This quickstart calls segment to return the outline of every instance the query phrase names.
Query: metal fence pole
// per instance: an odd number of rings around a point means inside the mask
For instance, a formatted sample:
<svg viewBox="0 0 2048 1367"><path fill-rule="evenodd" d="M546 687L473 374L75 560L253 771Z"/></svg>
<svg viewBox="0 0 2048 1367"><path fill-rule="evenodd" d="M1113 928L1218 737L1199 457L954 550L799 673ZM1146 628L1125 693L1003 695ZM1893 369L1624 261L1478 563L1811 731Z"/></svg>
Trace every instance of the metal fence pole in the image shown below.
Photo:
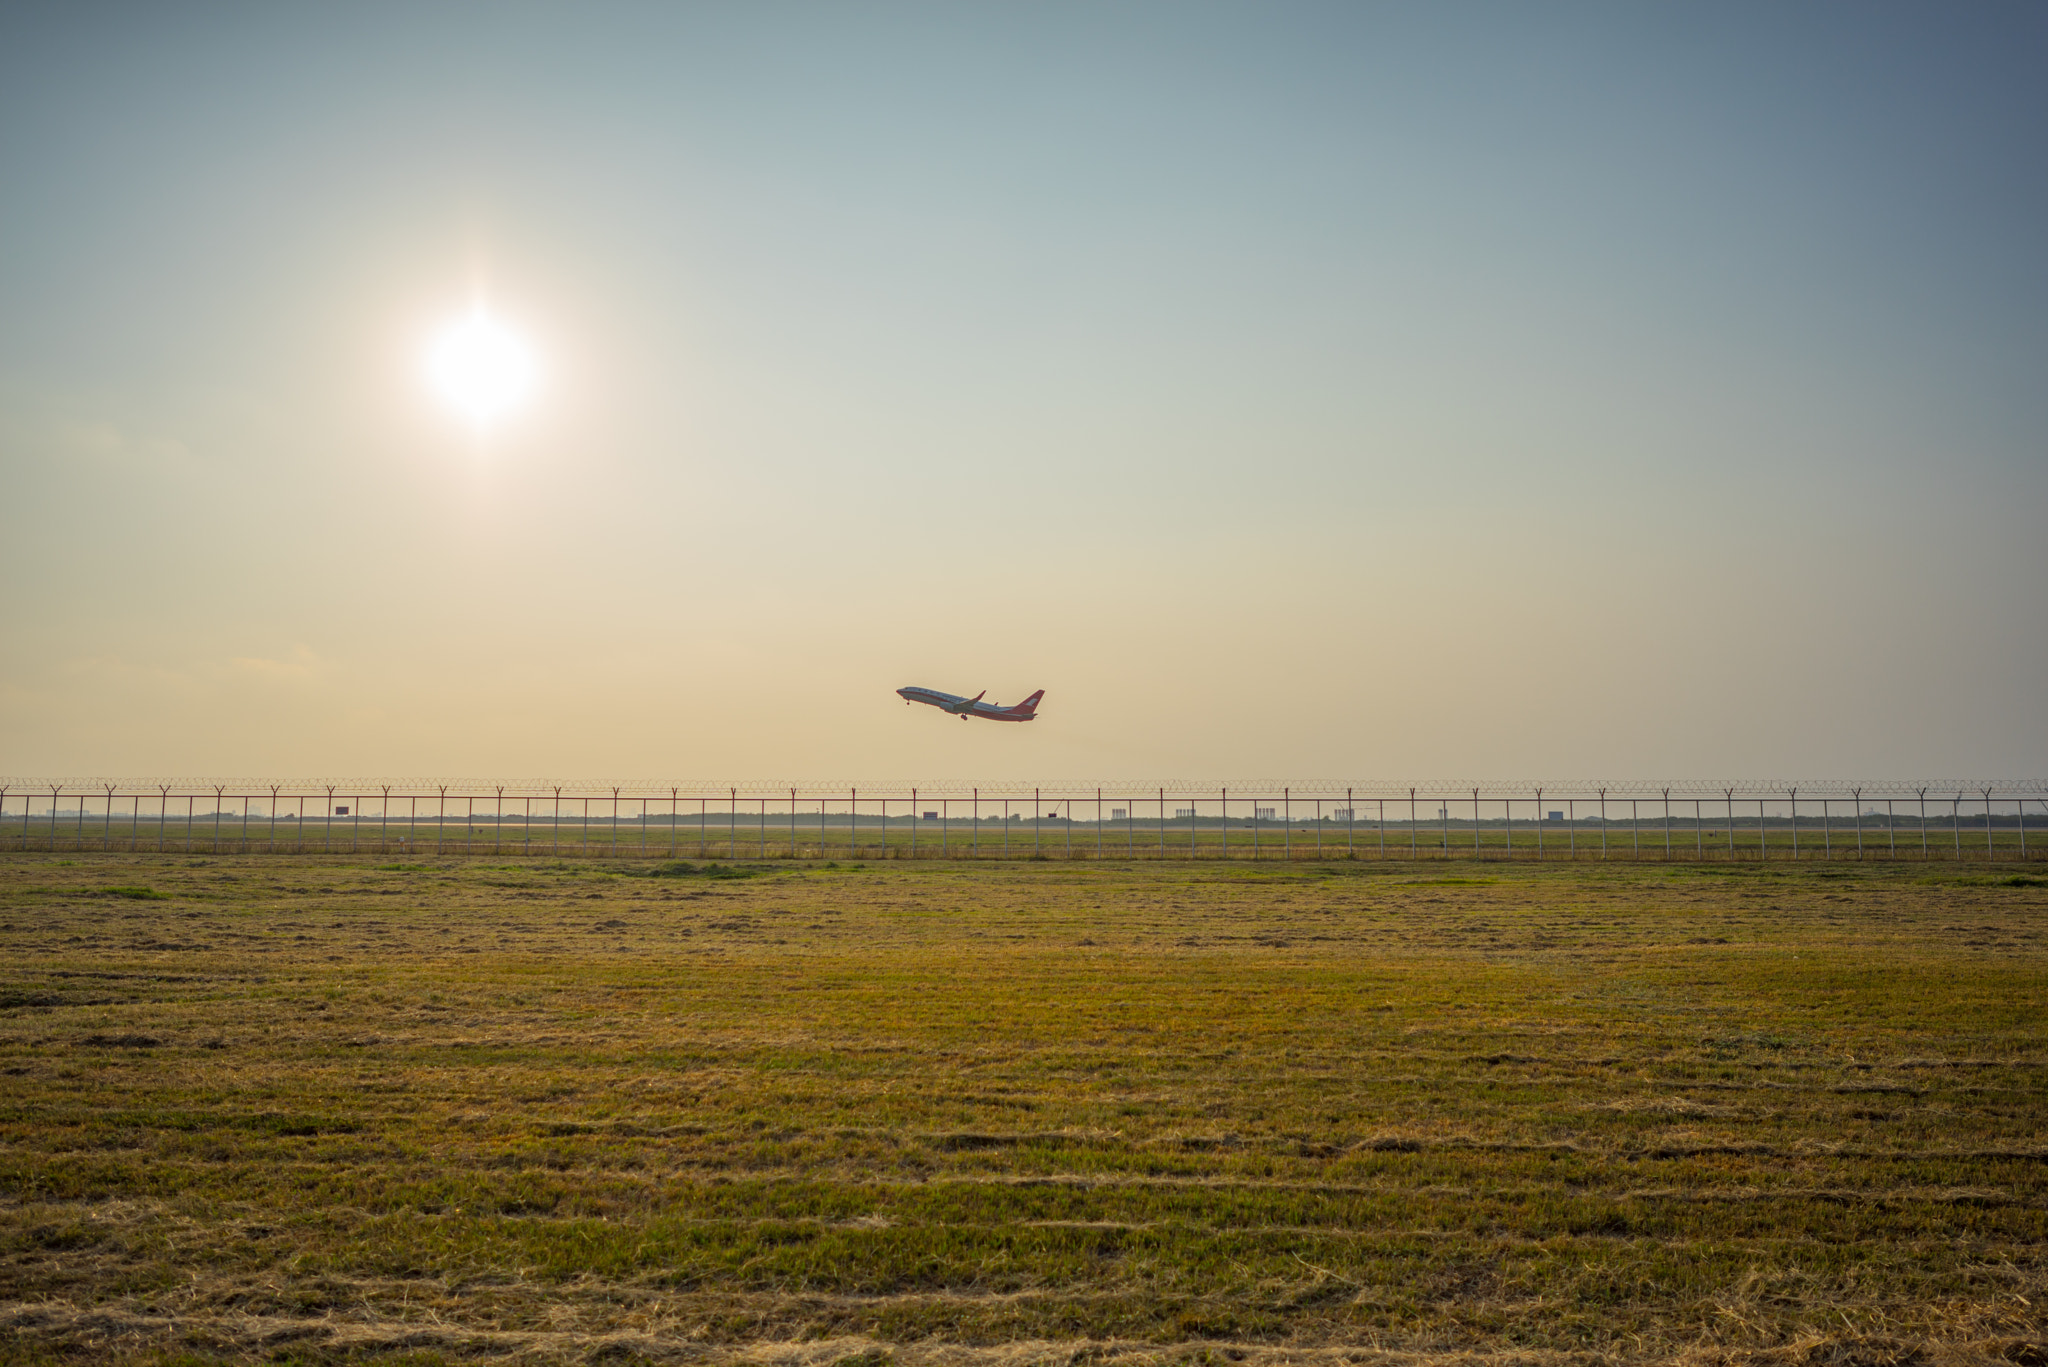
<svg viewBox="0 0 2048 1367"><path fill-rule="evenodd" d="M1221 843L1221 857L1227 860L1228 844L1227 788L1220 789L1219 810L1219 831Z"/></svg>
<svg viewBox="0 0 2048 1367"><path fill-rule="evenodd" d="M1416 790L1411 787L1410 792L1411 818L1410 822L1411 850L1411 861L1418 856L1418 820Z"/></svg>
<svg viewBox="0 0 2048 1367"><path fill-rule="evenodd" d="M1887 808L1888 860L1896 860L1896 837L1895 806L1894 799L1887 797Z"/></svg>
<svg viewBox="0 0 2048 1367"><path fill-rule="evenodd" d="M1724 790L1727 802L1727 847L1731 862L1735 857L1734 815L1732 795L1733 789L1729 788Z"/></svg>
<svg viewBox="0 0 2048 1367"><path fill-rule="evenodd" d="M1960 862L1962 855L1960 840L1960 819L1959 812L1962 795L1960 791L1952 804L1952 829L1955 861Z"/></svg>
<svg viewBox="0 0 2048 1367"><path fill-rule="evenodd" d="M1799 858L1800 852L1797 823L1796 800L1796 788L1790 788L1788 792L1789 822L1792 844L1792 859L1796 862Z"/></svg>
<svg viewBox="0 0 2048 1367"><path fill-rule="evenodd" d="M2017 821L2019 833L2019 840L2020 858L2025 863L2028 859L2024 813L2024 805L2026 798L2022 794L2017 801Z"/></svg>
<svg viewBox="0 0 2048 1367"><path fill-rule="evenodd" d="M1041 789L1034 788L1033 844L1032 849L1034 859L1041 856L1042 799Z"/></svg>
<svg viewBox="0 0 2048 1367"><path fill-rule="evenodd" d="M1631 814L1632 856L1634 860L1640 862L1640 835L1639 800L1631 797Z"/></svg>
<svg viewBox="0 0 2048 1367"><path fill-rule="evenodd" d="M1667 786L1663 789L1664 811L1664 830L1665 858L1667 862L1671 860L1672 852L1671 827L1670 790Z"/></svg>
<svg viewBox="0 0 2048 1367"><path fill-rule="evenodd" d="M1537 851L1540 862L1544 857L1544 826L1546 819L1546 814L1543 809L1542 789L1540 787L1535 790L1534 798Z"/></svg>
<svg viewBox="0 0 2048 1367"><path fill-rule="evenodd" d="M1701 800L1696 798L1695 802L1696 814L1696 860L1703 862L1704 858L1704 842L1702 805Z"/></svg>
<svg viewBox="0 0 2048 1367"><path fill-rule="evenodd" d="M1763 799L1759 797L1759 837L1760 863L1768 859L1765 829L1765 804Z"/></svg>
<svg viewBox="0 0 2048 1367"><path fill-rule="evenodd" d="M941 854L943 859L949 857L950 798L942 798L941 812L940 814L942 847Z"/></svg>
<svg viewBox="0 0 2048 1367"><path fill-rule="evenodd" d="M1605 812L1605 788L1599 790L1599 805L1601 828L1600 833L1601 839L1600 848L1602 861L1607 858L1607 820Z"/></svg>
<svg viewBox="0 0 2048 1367"><path fill-rule="evenodd" d="M1852 789L1852 802L1855 830L1858 862L1862 862L1864 858L1863 831L1861 820L1861 813L1860 788Z"/></svg>
<svg viewBox="0 0 2048 1367"><path fill-rule="evenodd" d="M1283 859L1291 863L1291 791L1283 786Z"/></svg>
<svg viewBox="0 0 2048 1367"><path fill-rule="evenodd" d="M1347 787L1346 794L1347 850L1347 858L1355 861L1355 801L1352 789Z"/></svg>
<svg viewBox="0 0 2048 1367"><path fill-rule="evenodd" d="M1481 857L1480 830L1480 817L1478 789L1474 788L1473 793L1474 821L1473 827L1474 849L1475 860Z"/></svg>
<svg viewBox="0 0 2048 1367"><path fill-rule="evenodd" d="M1103 832L1102 821L1103 809L1101 788L1095 789L1095 803L1097 810L1097 819L1095 824L1096 844L1096 856L1098 860L1102 857L1103 847Z"/></svg>
<svg viewBox="0 0 2048 1367"><path fill-rule="evenodd" d="M1064 856L1067 860L1071 860L1073 822L1072 811L1072 798L1068 797L1065 801L1066 813L1064 825L1065 838Z"/></svg>
<svg viewBox="0 0 2048 1367"><path fill-rule="evenodd" d="M1379 859L1383 862L1386 857L1385 838L1386 830L1384 814L1384 798L1377 798Z"/></svg>
<svg viewBox="0 0 2048 1367"><path fill-rule="evenodd" d="M1159 847L1162 860L1167 857L1167 819L1165 815L1165 803L1163 786L1159 791L1158 805L1159 809Z"/></svg>
<svg viewBox="0 0 2048 1367"><path fill-rule="evenodd" d="M1984 790L1985 814L1985 831L1987 843L1987 862L1993 861L1994 855L1993 842L1991 789Z"/></svg>
<svg viewBox="0 0 2048 1367"><path fill-rule="evenodd" d="M1315 803L1316 808L1315 827L1315 856L1318 861L1322 858L1323 808L1322 799L1318 798Z"/></svg>
<svg viewBox="0 0 2048 1367"><path fill-rule="evenodd" d="M917 788L913 787L911 793L912 809L910 815L910 858L916 858L918 826L921 820L921 813L919 809L918 792Z"/></svg>
<svg viewBox="0 0 2048 1367"><path fill-rule="evenodd" d="M857 832L858 826L857 803L857 787L849 789L849 860L857 859Z"/></svg>
<svg viewBox="0 0 2048 1367"><path fill-rule="evenodd" d="M1568 799L1567 810L1568 842L1568 859L1574 863L1576 859L1576 799Z"/></svg>
<svg viewBox="0 0 2048 1367"><path fill-rule="evenodd" d="M978 858L979 815L978 810L978 787L973 787L971 791L971 812L972 816L971 849L971 856Z"/></svg>
<svg viewBox="0 0 2048 1367"><path fill-rule="evenodd" d="M1824 862L1831 862L1832 853L1831 838L1831 802L1828 798L1823 797Z"/></svg>

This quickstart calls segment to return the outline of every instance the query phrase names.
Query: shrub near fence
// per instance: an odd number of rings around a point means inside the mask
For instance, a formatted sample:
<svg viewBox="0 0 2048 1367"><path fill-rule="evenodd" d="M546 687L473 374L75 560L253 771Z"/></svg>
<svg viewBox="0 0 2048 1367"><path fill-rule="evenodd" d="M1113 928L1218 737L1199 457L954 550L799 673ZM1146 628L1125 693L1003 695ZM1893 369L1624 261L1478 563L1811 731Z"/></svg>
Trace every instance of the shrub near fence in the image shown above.
<svg viewBox="0 0 2048 1367"><path fill-rule="evenodd" d="M2041 828L2048 823L2048 785L2026 782L1223 785L1154 784L613 785L342 782L311 784L9 780L0 789L0 851L350 854L518 857L872 859L932 858L1173 859L1644 859L1736 862L1818 859L2030 860L2041 856Z"/></svg>

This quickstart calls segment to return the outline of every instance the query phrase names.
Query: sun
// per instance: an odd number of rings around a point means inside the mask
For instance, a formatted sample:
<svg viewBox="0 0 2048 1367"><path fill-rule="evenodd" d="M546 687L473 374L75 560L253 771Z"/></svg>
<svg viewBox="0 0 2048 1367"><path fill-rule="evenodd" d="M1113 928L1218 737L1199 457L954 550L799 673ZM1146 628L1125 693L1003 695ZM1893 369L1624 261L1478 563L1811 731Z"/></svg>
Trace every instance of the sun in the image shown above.
<svg viewBox="0 0 2048 1367"><path fill-rule="evenodd" d="M425 365L427 380L438 397L475 429L489 430L530 404L539 386L540 368L534 349L518 331L502 322L479 304L466 315L449 322L434 335L426 350Z"/></svg>

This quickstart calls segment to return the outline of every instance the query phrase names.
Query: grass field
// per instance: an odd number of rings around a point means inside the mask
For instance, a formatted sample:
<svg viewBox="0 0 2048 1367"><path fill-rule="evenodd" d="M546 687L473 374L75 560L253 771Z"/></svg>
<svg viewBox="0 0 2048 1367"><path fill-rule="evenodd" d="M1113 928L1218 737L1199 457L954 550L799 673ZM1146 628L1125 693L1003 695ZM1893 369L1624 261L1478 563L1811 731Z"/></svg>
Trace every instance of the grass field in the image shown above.
<svg viewBox="0 0 2048 1367"><path fill-rule="evenodd" d="M80 854L0 859L0 1347L11 1361L1399 1362L2048 1363L2048 877L2017 866L1404 863L771 863L205 858Z"/></svg>
<svg viewBox="0 0 2048 1367"><path fill-rule="evenodd" d="M2019 813L1965 815L1958 807L1921 819L1919 813L1788 817L1737 811L1732 822L1677 803L1667 814L1659 803L1617 799L1606 822L1576 811L1564 822L1460 819L1445 805L1440 819L1372 821L1368 806L1357 821L1216 819L1158 821L1125 806L1123 818L1006 820L994 811L979 821L946 812L966 804L936 799L935 821L866 816L852 824L845 811L771 811L767 800L671 818L659 811L611 817L601 801L530 820L473 814L410 821L343 804L354 815L272 820L247 799L225 809L169 799L146 813L139 799L120 811L75 809L0 819L0 854L376 855L385 858L839 859L1190 859L1321 862L1330 859L1454 859L1563 861L1826 862L1909 861L1927 863L2048 862L2048 832L2037 813L2023 826Z"/></svg>

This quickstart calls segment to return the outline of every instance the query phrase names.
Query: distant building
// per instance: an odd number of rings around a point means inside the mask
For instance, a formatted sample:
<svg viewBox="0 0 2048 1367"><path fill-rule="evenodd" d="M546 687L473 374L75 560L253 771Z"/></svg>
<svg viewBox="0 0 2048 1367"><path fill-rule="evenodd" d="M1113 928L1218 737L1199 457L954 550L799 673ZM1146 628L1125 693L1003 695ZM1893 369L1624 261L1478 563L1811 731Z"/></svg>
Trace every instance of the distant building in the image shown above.
<svg viewBox="0 0 2048 1367"><path fill-rule="evenodd" d="M338 816L345 816L349 815L350 807L346 805L341 805L334 808L334 814Z"/></svg>
<svg viewBox="0 0 2048 1367"><path fill-rule="evenodd" d="M1354 819L1355 811L1351 808L1341 808L1332 810L1332 820L1348 822Z"/></svg>
<svg viewBox="0 0 2048 1367"><path fill-rule="evenodd" d="M1127 819L1128 813L1127 808L1110 808L1110 820L1123 820Z"/></svg>
<svg viewBox="0 0 2048 1367"><path fill-rule="evenodd" d="M1195 817L1196 813L1194 808L1175 808L1175 817L1178 819L1191 819Z"/></svg>
<svg viewBox="0 0 2048 1367"><path fill-rule="evenodd" d="M1275 820L1277 809L1270 807L1255 807L1254 816L1258 820Z"/></svg>
<svg viewBox="0 0 2048 1367"><path fill-rule="evenodd" d="M934 821L939 819L939 813L935 811L926 811L922 813L922 819L929 821Z"/></svg>
<svg viewBox="0 0 2048 1367"><path fill-rule="evenodd" d="M1547 820L1553 822L1562 822L1565 818L1565 813L1560 810L1552 810L1547 813Z"/></svg>

